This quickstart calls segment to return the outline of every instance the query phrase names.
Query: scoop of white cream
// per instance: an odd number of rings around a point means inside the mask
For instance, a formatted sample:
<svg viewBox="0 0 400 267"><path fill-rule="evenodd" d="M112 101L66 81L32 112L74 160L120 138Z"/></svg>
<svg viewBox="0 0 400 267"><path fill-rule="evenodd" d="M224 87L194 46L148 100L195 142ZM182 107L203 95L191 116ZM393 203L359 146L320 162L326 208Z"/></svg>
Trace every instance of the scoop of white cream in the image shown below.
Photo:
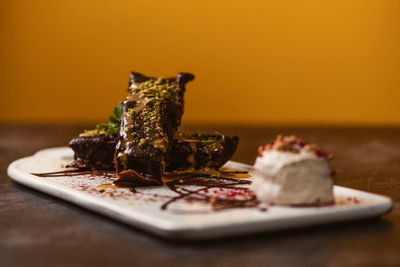
<svg viewBox="0 0 400 267"><path fill-rule="evenodd" d="M253 168L254 178L250 188L255 192L257 197L261 202L280 205L302 205L331 203L333 200L333 182L331 176L331 170L329 160L323 157L317 157L313 151L308 151L303 149L298 153L278 151L276 150L262 151L260 156L257 158Z"/></svg>

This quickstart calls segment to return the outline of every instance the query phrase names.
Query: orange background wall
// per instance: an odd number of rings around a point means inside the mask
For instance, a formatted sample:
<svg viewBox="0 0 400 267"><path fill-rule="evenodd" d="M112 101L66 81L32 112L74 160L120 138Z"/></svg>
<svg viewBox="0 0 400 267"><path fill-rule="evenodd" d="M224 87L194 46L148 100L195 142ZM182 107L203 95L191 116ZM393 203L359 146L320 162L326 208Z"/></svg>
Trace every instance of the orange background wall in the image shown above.
<svg viewBox="0 0 400 267"><path fill-rule="evenodd" d="M285 1L174 1L90 0L46 1L0 0L0 122L95 122L105 120L116 103L124 97L130 69L147 74L169 76L181 70L196 73L197 79L188 86L184 122L290 124L337 124L400 125L400 1L369 0Z"/></svg>

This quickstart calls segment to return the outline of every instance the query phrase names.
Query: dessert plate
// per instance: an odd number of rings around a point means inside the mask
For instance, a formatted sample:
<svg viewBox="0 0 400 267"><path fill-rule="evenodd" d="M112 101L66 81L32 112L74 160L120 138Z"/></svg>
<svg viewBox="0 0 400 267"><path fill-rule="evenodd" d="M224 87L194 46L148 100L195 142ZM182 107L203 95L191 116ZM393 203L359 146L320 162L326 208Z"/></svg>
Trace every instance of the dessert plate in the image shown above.
<svg viewBox="0 0 400 267"><path fill-rule="evenodd" d="M68 147L43 149L32 156L19 159L10 164L8 168L8 175L15 181L24 185L46 193L138 228L169 239L209 239L267 231L272 231L328 223L375 217L388 213L392 208L393 204L390 198L374 194L338 186L334 186L335 204L330 206L310 207L286 207L280 206L258 207L246 207L218 210L214 210L209 203L188 201L183 199L171 203L166 210L161 208L165 203L179 195L165 186L138 188L133 192L127 188L117 188L110 185L114 178L103 174L86 174L70 176L41 177L31 174L60 171L65 170L65 165L72 161L73 153ZM230 189L222 188L206 189L208 195L228 194ZM229 167L250 170L250 166L230 161L225 165ZM184 189L194 190L200 188L193 186L180 186Z"/></svg>

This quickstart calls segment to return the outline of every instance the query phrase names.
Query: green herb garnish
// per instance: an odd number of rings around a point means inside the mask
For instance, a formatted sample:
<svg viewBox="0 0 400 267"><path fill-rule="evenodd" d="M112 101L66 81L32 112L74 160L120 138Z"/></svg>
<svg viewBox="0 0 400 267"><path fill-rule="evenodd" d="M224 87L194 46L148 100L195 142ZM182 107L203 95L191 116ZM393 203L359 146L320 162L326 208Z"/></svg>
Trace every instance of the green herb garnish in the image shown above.
<svg viewBox="0 0 400 267"><path fill-rule="evenodd" d="M81 135L85 136L106 135L111 135L116 134L119 132L120 124L120 118L122 114L123 103L121 102L120 101L116 107L114 107L113 113L114 114L109 117L110 122L97 124L94 130L85 130Z"/></svg>

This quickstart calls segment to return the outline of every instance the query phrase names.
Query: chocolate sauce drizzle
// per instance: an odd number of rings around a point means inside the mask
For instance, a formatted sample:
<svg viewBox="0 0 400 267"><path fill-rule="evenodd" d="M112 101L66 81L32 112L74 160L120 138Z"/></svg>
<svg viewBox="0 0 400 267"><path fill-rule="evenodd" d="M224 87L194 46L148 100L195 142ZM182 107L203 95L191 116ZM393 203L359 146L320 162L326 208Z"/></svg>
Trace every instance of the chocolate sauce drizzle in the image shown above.
<svg viewBox="0 0 400 267"><path fill-rule="evenodd" d="M33 175L40 177L57 177L74 176L85 175L100 176L104 176L112 178L116 177L115 176L115 171L99 170L95 170L75 169L69 169L67 170L59 171L55 172L41 173L30 173Z"/></svg>
<svg viewBox="0 0 400 267"><path fill-rule="evenodd" d="M163 181L169 189L178 194L178 196L168 198L161 206L161 210L167 210L172 203L182 200L189 202L207 203L211 204L212 209L216 211L235 208L243 208L256 207L260 204L254 193L247 188L240 186L250 184L251 181L234 178L223 177L224 174L231 175L239 172L234 171L230 172L221 172L221 177L216 177L212 175L203 173L199 173L181 172L182 173L166 172ZM116 178L116 174L114 171L92 170L73 169L63 170L63 171L43 173L31 173L39 177L48 177L77 176L81 175L102 176L112 178ZM113 186L118 187L128 188L132 193L136 193L136 187L144 185L142 183L122 181L122 182L114 181ZM182 187L185 186L200 186L197 190L192 190ZM215 194L208 194L210 192Z"/></svg>
<svg viewBox="0 0 400 267"><path fill-rule="evenodd" d="M220 177L222 178L208 177L204 177L186 176L185 179L174 180L165 184L173 191L179 194L179 195L170 199L161 206L161 209L167 209L170 204L179 200L185 200L191 202L197 201L198 202L211 203L213 210L219 210L243 207L256 207L259 203L254 193L247 188L239 187L239 185L251 184L251 182L246 180L242 180ZM179 187L182 185L188 185L201 186L201 189L191 190L183 187ZM208 190L216 189L215 192L220 194L213 196L207 194ZM227 193L223 189L229 190L230 197L226 197ZM238 195L244 199L238 199L233 196ZM224 191L223 195L221 191Z"/></svg>

